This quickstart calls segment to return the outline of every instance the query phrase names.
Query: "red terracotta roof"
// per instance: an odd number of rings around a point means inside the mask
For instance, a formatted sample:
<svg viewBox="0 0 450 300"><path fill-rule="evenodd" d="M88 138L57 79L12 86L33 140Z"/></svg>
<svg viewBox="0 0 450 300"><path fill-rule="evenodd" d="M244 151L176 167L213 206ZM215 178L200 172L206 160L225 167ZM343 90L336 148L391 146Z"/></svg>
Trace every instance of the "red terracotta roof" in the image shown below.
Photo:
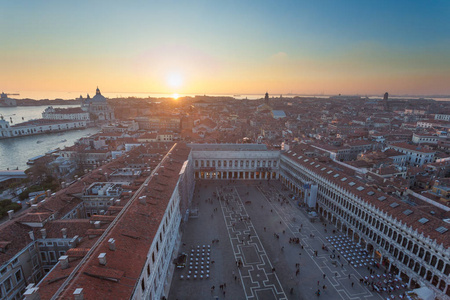
<svg viewBox="0 0 450 300"><path fill-rule="evenodd" d="M387 213L398 220L406 224L426 236L430 236L431 239L435 239L438 244L443 244L445 248L450 246L450 230L442 234L436 231L438 227L442 226L446 228L450 228L449 224L443 221L444 218L450 218L450 212L446 211L421 200L416 198L414 200L416 204L415 206L410 205L394 197L379 191L369 186L364 182L353 176L351 177L340 170L330 167L330 165L323 164L311 158L304 156L299 159L302 154L301 152L295 153L295 146L290 153L283 153L304 167L321 176L359 197L364 201L368 202L375 207ZM425 217L430 221L425 224L421 224L418 220L423 217ZM401 213L407 209L409 209L415 213L408 215ZM399 205L395 207L389 206L393 203L397 203ZM381 197L386 197L383 201L377 199ZM434 211L435 215L430 214L429 211ZM368 195L368 192L372 192L372 195ZM344 177L346 180L342 181ZM359 189L361 187L364 189Z"/></svg>
<svg viewBox="0 0 450 300"><path fill-rule="evenodd" d="M172 151L171 160L163 163L165 167L157 170L157 174L148 183L148 187L142 190L134 196L133 201L112 229L97 247L90 257L81 267L60 296L63 299L72 299L72 294L75 289L81 287L87 299L126 299L130 298L147 258L148 251L161 222L174 189L177 183L180 170L190 151L184 144L178 144ZM106 253L107 265L103 266L99 265L97 256L101 253ZM109 238L114 238L116 242L116 251L110 251L108 244ZM141 204L137 197L147 195L147 204ZM157 198L153 196L158 188ZM132 255L129 250L133 248ZM166 185L160 185L161 181Z"/></svg>

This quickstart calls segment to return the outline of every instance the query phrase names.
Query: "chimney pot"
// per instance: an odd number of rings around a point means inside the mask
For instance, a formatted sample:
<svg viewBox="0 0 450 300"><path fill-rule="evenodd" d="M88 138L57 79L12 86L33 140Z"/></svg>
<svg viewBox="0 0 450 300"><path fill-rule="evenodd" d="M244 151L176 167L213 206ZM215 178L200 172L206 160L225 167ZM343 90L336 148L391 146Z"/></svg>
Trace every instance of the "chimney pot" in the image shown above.
<svg viewBox="0 0 450 300"><path fill-rule="evenodd" d="M73 294L74 296L74 300L82 300L84 299L83 292L83 288L79 288L75 289L75 290Z"/></svg>
<svg viewBox="0 0 450 300"><path fill-rule="evenodd" d="M40 229L41 234L43 239L46 239L47 235L46 233L46 229Z"/></svg>
<svg viewBox="0 0 450 300"><path fill-rule="evenodd" d="M29 233L30 239L34 241L35 240L34 233L33 231L29 231Z"/></svg>
<svg viewBox="0 0 450 300"><path fill-rule="evenodd" d="M109 245L109 249L112 251L115 251L116 249L115 240L112 238L111 237L108 241Z"/></svg>
<svg viewBox="0 0 450 300"><path fill-rule="evenodd" d="M65 269L69 267L69 262L68 258L70 258L66 255L59 257L59 261L61 265L61 269Z"/></svg>
<svg viewBox="0 0 450 300"><path fill-rule="evenodd" d="M40 300L40 296L38 290L40 288L36 287L32 287L32 288L26 290L24 294L23 293L24 299L25 300Z"/></svg>
<svg viewBox="0 0 450 300"><path fill-rule="evenodd" d="M100 221L96 221L95 220L94 225L96 229L100 228L101 222Z"/></svg>
<svg viewBox="0 0 450 300"><path fill-rule="evenodd" d="M8 213L9 220L11 220L13 216L14 210L10 210L6 213Z"/></svg>
<svg viewBox="0 0 450 300"><path fill-rule="evenodd" d="M63 238L67 238L67 228L63 228L61 229Z"/></svg>
<svg viewBox="0 0 450 300"><path fill-rule="evenodd" d="M77 234L76 236L72 238L69 244L71 248L73 248L77 246L78 242L78 238L79 238Z"/></svg>
<svg viewBox="0 0 450 300"><path fill-rule="evenodd" d="M98 255L99 263L102 265L106 265L106 253L100 253L99 257Z"/></svg>

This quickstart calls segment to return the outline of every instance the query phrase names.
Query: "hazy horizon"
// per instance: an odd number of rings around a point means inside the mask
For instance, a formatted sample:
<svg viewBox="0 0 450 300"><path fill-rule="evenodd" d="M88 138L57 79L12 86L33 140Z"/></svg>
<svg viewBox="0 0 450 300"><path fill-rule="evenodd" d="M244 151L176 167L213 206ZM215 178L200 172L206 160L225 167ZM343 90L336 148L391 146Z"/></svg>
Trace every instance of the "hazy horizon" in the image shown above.
<svg viewBox="0 0 450 300"><path fill-rule="evenodd" d="M208 93L204 94L200 93L179 94L144 92L105 92L101 90L102 95L109 99L118 98L177 98L201 96L222 97L232 97L238 99L248 98L250 100L263 99L265 92L259 93L238 94L228 93ZM10 93L19 93L19 95L12 95L8 97L19 100L21 99L44 100L56 100L60 99L65 100L73 100L81 97L86 98L87 94L91 97L95 95L95 91L89 93L77 91L71 91L67 92L63 91L26 91L22 92L18 91L7 91ZM281 96L285 98L300 97L309 97L326 98L335 96L339 96L339 94L300 94L288 93L284 94L280 93L269 93L269 97L277 98ZM450 95L393 95L389 94L389 98L404 98L417 99L421 98L432 99L443 101L450 101ZM374 99L383 99L383 94L342 94L342 96L346 96L353 97L353 96L366 97Z"/></svg>

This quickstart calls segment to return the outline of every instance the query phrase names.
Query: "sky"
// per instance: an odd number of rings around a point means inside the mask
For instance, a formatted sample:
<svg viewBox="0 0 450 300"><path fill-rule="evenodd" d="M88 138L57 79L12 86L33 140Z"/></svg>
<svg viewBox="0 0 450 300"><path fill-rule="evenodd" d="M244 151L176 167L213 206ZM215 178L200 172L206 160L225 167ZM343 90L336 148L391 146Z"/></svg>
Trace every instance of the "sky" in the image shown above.
<svg viewBox="0 0 450 300"><path fill-rule="evenodd" d="M267 91L272 94L341 94L380 95L387 91L392 94L427 95L450 95L450 1L355 1L351 0L309 1L231 1L170 1L102 1L0 0L0 91L80 91L93 92L98 85L105 92L122 92L200 94L261 94Z"/></svg>

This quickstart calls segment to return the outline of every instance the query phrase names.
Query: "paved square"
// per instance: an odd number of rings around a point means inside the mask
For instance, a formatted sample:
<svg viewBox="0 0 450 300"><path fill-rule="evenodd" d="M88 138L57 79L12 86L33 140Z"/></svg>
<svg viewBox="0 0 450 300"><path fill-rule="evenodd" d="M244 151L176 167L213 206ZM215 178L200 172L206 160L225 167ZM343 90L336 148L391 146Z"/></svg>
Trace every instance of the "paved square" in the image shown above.
<svg viewBox="0 0 450 300"><path fill-rule="evenodd" d="M261 260L254 245L250 245L252 246L245 246L241 247L241 252L243 253L244 259L244 263L247 264L254 264L261 263Z"/></svg>
<svg viewBox="0 0 450 300"><path fill-rule="evenodd" d="M331 240L343 233L330 234L335 229L332 224L311 223L304 210L298 207L288 196L289 192L277 181L197 181L193 207L199 210L198 218L192 218L183 225L182 247L179 252L190 253L192 246L211 244L209 278L186 279L190 268L175 271L168 299L172 300L199 299L270 299L317 299L317 289L321 292L320 299L385 299L392 294L397 295L405 290L379 293L373 290L370 283L377 280L369 280L367 285L359 280L370 275L367 267L353 267L343 256L338 259L330 257L333 247ZM380 276L385 270L371 267ZM289 241L293 239L299 239L299 243ZM324 244L328 250L321 249Z"/></svg>

